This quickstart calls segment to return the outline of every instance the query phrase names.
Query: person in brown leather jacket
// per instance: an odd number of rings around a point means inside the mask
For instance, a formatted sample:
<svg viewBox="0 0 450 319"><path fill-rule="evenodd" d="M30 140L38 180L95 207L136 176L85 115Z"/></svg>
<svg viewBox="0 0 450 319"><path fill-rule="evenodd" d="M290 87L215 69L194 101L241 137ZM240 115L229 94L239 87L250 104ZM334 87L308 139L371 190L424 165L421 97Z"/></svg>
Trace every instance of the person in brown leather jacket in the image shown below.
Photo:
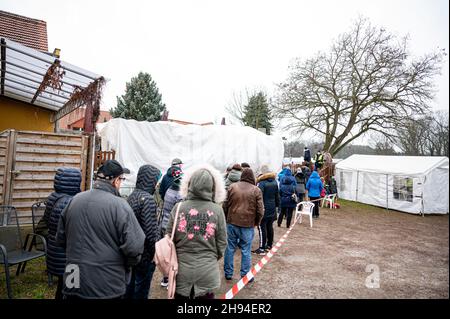
<svg viewBox="0 0 450 319"><path fill-rule="evenodd" d="M241 277L245 276L250 269L251 265L251 247L254 234L254 227L260 225L264 212L264 205L261 190L257 187L253 171L249 168L245 168L242 172L241 178L239 182L232 184L228 190L227 199L224 203L223 207L227 217L227 232L228 236L227 243L227 247L225 252L224 265L225 278L231 281L234 271L233 259L235 251L239 247L242 251L240 275Z"/></svg>

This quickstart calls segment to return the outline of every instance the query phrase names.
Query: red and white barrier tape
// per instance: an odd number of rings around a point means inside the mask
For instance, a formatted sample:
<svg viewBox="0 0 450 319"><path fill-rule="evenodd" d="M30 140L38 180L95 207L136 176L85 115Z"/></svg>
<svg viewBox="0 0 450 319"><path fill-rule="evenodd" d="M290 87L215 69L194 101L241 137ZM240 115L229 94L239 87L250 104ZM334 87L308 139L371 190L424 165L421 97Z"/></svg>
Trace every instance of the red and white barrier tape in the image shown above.
<svg viewBox="0 0 450 319"><path fill-rule="evenodd" d="M279 240L265 256L254 266L250 270L250 271L235 284L233 286L227 293L223 295L220 299L231 299L235 297L241 289L245 287L250 280L255 277L255 276L269 261L278 250L282 246L286 240L289 234L295 225L299 218L297 215L293 223L288 230Z"/></svg>

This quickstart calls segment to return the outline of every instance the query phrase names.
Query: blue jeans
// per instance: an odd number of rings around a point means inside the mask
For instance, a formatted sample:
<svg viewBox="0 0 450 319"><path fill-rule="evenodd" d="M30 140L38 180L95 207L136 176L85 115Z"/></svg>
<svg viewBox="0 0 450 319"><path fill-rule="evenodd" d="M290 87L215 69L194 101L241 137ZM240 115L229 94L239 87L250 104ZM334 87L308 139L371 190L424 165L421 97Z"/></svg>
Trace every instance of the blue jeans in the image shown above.
<svg viewBox="0 0 450 319"><path fill-rule="evenodd" d="M154 262L147 262L139 264L132 268L132 273L130 282L127 287L126 298L131 299L148 299L152 277L156 266Z"/></svg>
<svg viewBox="0 0 450 319"><path fill-rule="evenodd" d="M241 266L240 273L241 277L247 274L251 267L251 247L254 235L254 227L241 227L230 224L227 224L227 234L228 236L224 259L224 269L225 277L230 278L233 276L234 270L234 255L237 248L241 248Z"/></svg>

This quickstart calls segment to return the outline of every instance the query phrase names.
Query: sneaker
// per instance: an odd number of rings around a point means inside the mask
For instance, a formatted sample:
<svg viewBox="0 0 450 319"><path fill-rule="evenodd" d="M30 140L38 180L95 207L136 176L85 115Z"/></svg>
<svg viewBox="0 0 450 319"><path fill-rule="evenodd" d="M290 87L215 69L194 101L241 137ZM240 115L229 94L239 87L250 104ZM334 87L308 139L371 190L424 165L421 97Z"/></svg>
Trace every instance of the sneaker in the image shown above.
<svg viewBox="0 0 450 319"><path fill-rule="evenodd" d="M259 248L251 252L258 255L265 255L266 253L264 249Z"/></svg>
<svg viewBox="0 0 450 319"><path fill-rule="evenodd" d="M168 282L168 277L164 277L161 281L161 286L164 287L168 287L169 281Z"/></svg>
<svg viewBox="0 0 450 319"><path fill-rule="evenodd" d="M272 246L267 246L265 249L266 252L269 252L272 248Z"/></svg>
<svg viewBox="0 0 450 319"><path fill-rule="evenodd" d="M232 279L232 277L229 277L225 276L225 278L227 281L231 281Z"/></svg>

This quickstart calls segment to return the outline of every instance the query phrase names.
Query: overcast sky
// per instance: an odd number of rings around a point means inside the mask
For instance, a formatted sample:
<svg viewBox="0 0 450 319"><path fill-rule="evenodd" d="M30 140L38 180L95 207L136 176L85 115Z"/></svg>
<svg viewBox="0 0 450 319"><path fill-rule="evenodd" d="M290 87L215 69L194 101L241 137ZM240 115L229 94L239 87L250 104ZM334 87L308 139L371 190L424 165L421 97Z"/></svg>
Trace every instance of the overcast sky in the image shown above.
<svg viewBox="0 0 450 319"><path fill-rule="evenodd" d="M263 88L269 93L273 92L275 84L286 79L289 63L296 57L307 58L319 50L327 50L333 39L350 28L357 15L368 17L372 23L400 36L409 34L412 53L417 56L441 47L449 51L449 0L361 0L283 1L215 0L105 1L83 0L72 1L32 0L0 0L0 9L6 11L47 21L50 52L56 47L60 48L62 60L102 75L109 79L104 96L104 110L116 106L116 96L124 93L125 83L140 71L149 72L157 84L172 118L197 122L220 121L222 116L229 117L224 108L231 101L233 93L242 91L246 88ZM442 75L437 79L438 91L434 109L449 109L449 65L447 56Z"/></svg>

